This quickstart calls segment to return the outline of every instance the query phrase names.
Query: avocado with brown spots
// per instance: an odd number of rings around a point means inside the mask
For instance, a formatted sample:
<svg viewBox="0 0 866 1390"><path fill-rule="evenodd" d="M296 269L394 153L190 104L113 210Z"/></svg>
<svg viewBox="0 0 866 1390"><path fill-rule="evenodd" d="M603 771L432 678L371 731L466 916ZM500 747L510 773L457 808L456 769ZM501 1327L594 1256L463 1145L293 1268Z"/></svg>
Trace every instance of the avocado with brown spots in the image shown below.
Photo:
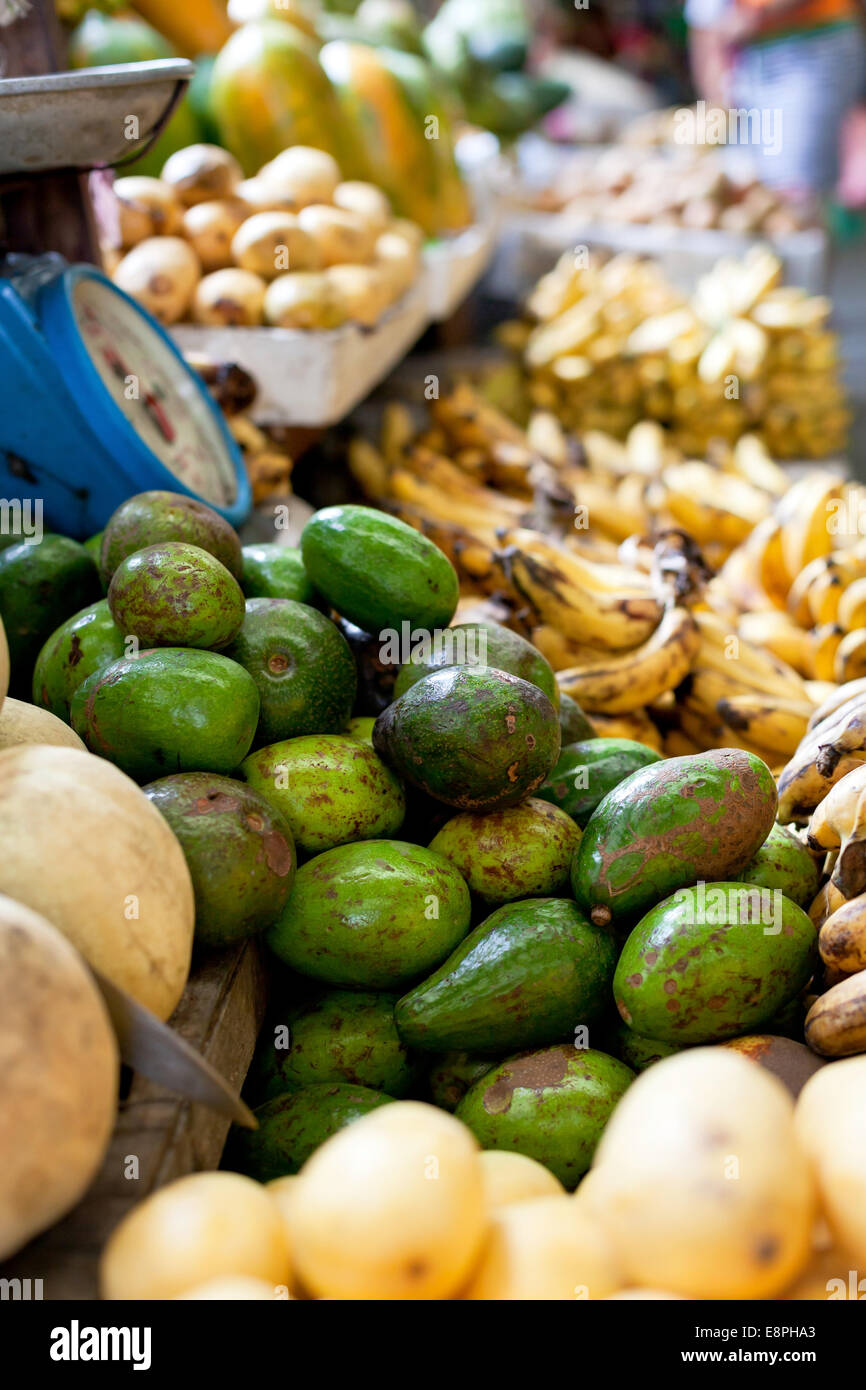
<svg viewBox="0 0 866 1390"><path fill-rule="evenodd" d="M440 1108L453 1112L471 1086L497 1064L492 1058L462 1051L450 1051L437 1058L428 1072L427 1084L432 1102Z"/></svg>
<svg viewBox="0 0 866 1390"><path fill-rule="evenodd" d="M227 777L209 773L190 772L171 775L146 785L143 790L169 824L180 843L192 878L195 901L195 937L206 946L229 946L268 928L281 912L293 883L296 865L294 846L290 829L279 812L248 785Z"/></svg>
<svg viewBox="0 0 866 1390"><path fill-rule="evenodd" d="M458 1106L455 1114L473 1131L482 1148L517 1152L533 1158L547 1166L569 1190L575 1188L581 1176L589 1169L597 1144L616 1105L634 1078L634 1073L619 1060L597 1050L579 1050L572 1043L520 1054L500 1064L473 1085Z"/></svg>
<svg viewBox="0 0 866 1390"><path fill-rule="evenodd" d="M775 823L764 843L736 878L741 881L780 892L805 909L810 905L818 891L820 873L815 859L800 838L788 828Z"/></svg>
<svg viewBox="0 0 866 1390"><path fill-rule="evenodd" d="M737 1052L765 1068L785 1085L795 1100L809 1079L826 1064L826 1059L819 1057L803 1043L790 1038L769 1033L761 1033L734 1038L721 1045Z"/></svg>
<svg viewBox="0 0 866 1390"><path fill-rule="evenodd" d="M75 691L90 675L125 655L125 637L113 619L107 601L102 599L77 613L56 629L41 649L34 668L32 687L32 701L68 723L70 718L70 704Z"/></svg>
<svg viewBox="0 0 866 1390"><path fill-rule="evenodd" d="M101 597L99 577L91 556L83 546L67 537L47 533L36 543L18 539L0 552L0 614L9 648L10 672L9 694L23 700L30 699L34 665L43 645L63 622Z"/></svg>
<svg viewBox="0 0 866 1390"><path fill-rule="evenodd" d="M471 914L470 893L463 879L448 861L427 849L396 840L374 840L342 845L317 856L301 867L283 913L266 936L271 949L285 963L300 973L333 985L350 988L391 990L417 981L441 963L468 932Z"/></svg>
<svg viewBox="0 0 866 1390"><path fill-rule="evenodd" d="M508 672L539 687L557 709L560 695L554 672L546 658L523 637L498 623L480 622L459 624L419 639L411 660L400 668L394 686L394 698L399 698L416 682L435 670L456 665L486 666Z"/></svg>
<svg viewBox="0 0 866 1390"><path fill-rule="evenodd" d="M339 1130L373 1110L391 1102L393 1097L367 1087L334 1083L315 1083L268 1100L254 1112L259 1125L256 1130L234 1130L225 1165L262 1183L297 1173L316 1149Z"/></svg>
<svg viewBox="0 0 866 1390"><path fill-rule="evenodd" d="M570 863L580 839L580 830L566 813L542 800L531 798L515 806L484 813L463 812L447 821L430 843L430 848L454 862L472 890L484 903L495 904L526 898L568 894Z"/></svg>
<svg viewBox="0 0 866 1390"><path fill-rule="evenodd" d="M662 760L661 754L645 745L632 740L613 738L594 738L576 742L562 748L560 758L537 793L539 797L559 807L581 827L585 826L604 796L628 776L644 767Z"/></svg>
<svg viewBox="0 0 866 1390"><path fill-rule="evenodd" d="M299 848L307 855L315 855L344 843L393 837L400 829L406 812L405 798L400 780L384 764L370 746L344 735L310 735L271 744L249 755L242 765L242 774L253 787L285 816Z"/></svg>
<svg viewBox="0 0 866 1390"><path fill-rule="evenodd" d="M160 648L120 659L93 673L76 691L71 702L71 723L90 751L111 761L136 780L147 782L178 771L205 771L228 774L236 769L249 751L258 719L259 697L253 680L244 669L221 654L190 648Z"/></svg>
<svg viewBox="0 0 866 1390"><path fill-rule="evenodd" d="M561 742L563 747L575 742L597 737L596 732L590 720L573 698L561 691L558 710L561 730Z"/></svg>
<svg viewBox="0 0 866 1390"><path fill-rule="evenodd" d="M373 734L374 748L399 774L435 798L462 810L491 811L520 802L541 785L560 753L560 732L557 714L548 698L537 686L505 672L489 668L456 666L437 671L417 682L378 717Z"/></svg>
<svg viewBox="0 0 866 1390"><path fill-rule="evenodd" d="M236 532L222 516L198 499L173 492L155 490L133 495L113 513L102 535L99 568L106 588L121 562L136 551L165 542L183 542L204 549L221 563L236 580L240 581L242 572L241 545Z"/></svg>
<svg viewBox="0 0 866 1390"><path fill-rule="evenodd" d="M321 996L275 1013L262 1031L245 1091L264 1101L302 1086L322 1082L362 1085L401 1099L413 1088L419 1069L397 1032L394 1017L394 994L331 990Z"/></svg>
<svg viewBox="0 0 866 1390"><path fill-rule="evenodd" d="M237 634L244 619L244 599L239 584L221 563L201 548L178 542L167 542L140 550L123 560L114 573L108 592L108 601L114 619L123 632L136 637L141 647L182 646L213 650L226 647Z"/></svg>
<svg viewBox="0 0 866 1390"><path fill-rule="evenodd" d="M817 932L806 912L780 894L731 880L683 888L645 914L626 940L614 976L614 997L621 1017L633 1030L653 1038L679 1046L718 1042L757 1028L768 1021L807 984L817 962Z"/></svg>
<svg viewBox="0 0 866 1390"><path fill-rule="evenodd" d="M335 625L325 616L309 606L287 599L259 598L246 600L244 620L235 640L224 652L253 676L262 704L255 744L262 745L309 734L341 733L352 711L357 685L357 672L349 646Z"/></svg>
<svg viewBox="0 0 866 1390"><path fill-rule="evenodd" d="M741 871L766 839L775 820L776 786L769 768L756 756L734 748L666 759L630 774L604 797L589 820L572 865L571 881L575 899L599 922L631 920L677 889L702 880L730 878Z"/></svg>
<svg viewBox="0 0 866 1390"><path fill-rule="evenodd" d="M395 1015L400 1035L409 1046L430 1050L464 1049L476 1053L502 1054L518 1049L574 1038L576 1028L596 1020L609 1002L617 952L613 937L607 929L593 925L569 899L533 898L501 907L471 932L435 973L399 1001Z"/></svg>
<svg viewBox="0 0 866 1390"><path fill-rule="evenodd" d="M637 1033L622 1022L616 1030L616 1053L625 1064L638 1073L645 1070L656 1062L674 1054L680 1049L673 1045Z"/></svg>

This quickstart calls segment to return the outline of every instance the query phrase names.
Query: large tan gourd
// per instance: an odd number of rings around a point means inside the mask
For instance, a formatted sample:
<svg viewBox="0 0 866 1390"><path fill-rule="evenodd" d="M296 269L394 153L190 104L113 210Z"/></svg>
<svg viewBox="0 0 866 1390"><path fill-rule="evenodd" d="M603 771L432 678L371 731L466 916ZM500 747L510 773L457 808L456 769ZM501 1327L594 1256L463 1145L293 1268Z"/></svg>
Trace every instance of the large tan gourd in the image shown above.
<svg viewBox="0 0 866 1390"><path fill-rule="evenodd" d="M0 750L23 745L39 744L73 748L86 752L86 747L75 731L49 711L42 708L7 696L0 707Z"/></svg>
<svg viewBox="0 0 866 1390"><path fill-rule="evenodd" d="M0 896L0 1258L5 1258L62 1217L81 1197L99 1168L113 1127L116 1111L119 1062L115 1038L102 998L79 954L47 920L19 903Z"/></svg>
<svg viewBox="0 0 866 1390"><path fill-rule="evenodd" d="M165 1020L180 999L189 970L194 918L193 887L180 845L163 818L136 784L111 763L75 749L26 746L0 751L0 889L43 914L77 947L91 964Z"/></svg>

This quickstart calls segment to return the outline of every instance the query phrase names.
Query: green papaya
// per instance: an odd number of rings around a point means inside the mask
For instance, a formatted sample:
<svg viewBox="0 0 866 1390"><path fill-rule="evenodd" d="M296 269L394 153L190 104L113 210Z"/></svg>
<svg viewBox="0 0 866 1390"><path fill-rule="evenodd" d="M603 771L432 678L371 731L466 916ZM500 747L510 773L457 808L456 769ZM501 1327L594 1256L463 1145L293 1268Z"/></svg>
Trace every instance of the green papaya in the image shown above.
<svg viewBox="0 0 866 1390"><path fill-rule="evenodd" d="M625 943L614 976L614 996L621 1018L638 1033L678 1046L712 1043L759 1029L805 987L817 962L817 934L812 922L803 910L777 892L729 880L683 888L648 912L634 928Z"/></svg>
<svg viewBox="0 0 866 1390"><path fill-rule="evenodd" d="M740 881L780 892L801 907L808 908L817 893L820 880L820 872L815 859L800 838L791 829L774 823L766 840L742 871L734 876Z"/></svg>
<svg viewBox="0 0 866 1390"><path fill-rule="evenodd" d="M479 665L503 670L538 686L557 709L559 702L559 690L552 667L538 650L518 634L496 622L458 624L435 634L432 640L422 639L409 662L400 668L394 684L394 698L398 698L420 679L439 668L457 665Z"/></svg>
<svg viewBox="0 0 866 1390"><path fill-rule="evenodd" d="M641 743L627 739L607 738L592 738L563 747L558 761L537 792L538 797L560 808L583 829L600 802L611 790L632 773L662 760L661 754Z"/></svg>
<svg viewBox="0 0 866 1390"><path fill-rule="evenodd" d="M618 1059L596 1050L579 1050L569 1043L521 1054L496 1066L469 1089L455 1113L473 1132L482 1148L519 1152L544 1164L571 1190L591 1165L593 1154L609 1118L635 1074Z"/></svg>
<svg viewBox="0 0 866 1390"><path fill-rule="evenodd" d="M722 749L664 760L630 774L603 798L588 822L572 866L572 886L575 898L597 921L624 920L642 913L678 888L703 880L729 878L742 870L766 839L776 815L776 784L768 767L755 755L736 749Z"/></svg>
<svg viewBox="0 0 866 1390"><path fill-rule="evenodd" d="M339 1130L380 1106L391 1102L394 1098L364 1086L329 1083L318 1083L302 1087L267 1101L254 1112L258 1123L257 1130L235 1131L229 1153L229 1166L261 1183L297 1173L316 1149Z"/></svg>
<svg viewBox="0 0 866 1390"><path fill-rule="evenodd" d="M299 972L332 985L356 989L391 990L409 985L439 965L469 930L471 911L469 889L452 864L428 850L393 839L346 844L319 855L301 867L282 915L267 934L268 945L283 962Z"/></svg>
<svg viewBox="0 0 866 1390"><path fill-rule="evenodd" d="M374 727L373 742L379 755L407 780L439 800L463 810L493 811L521 801L539 788L560 754L560 732L557 714L547 697L534 685L500 670L458 666L436 671L415 684L380 715Z"/></svg>
<svg viewBox="0 0 866 1390"><path fill-rule="evenodd" d="M123 656L126 649L124 634L114 621L107 600L101 599L68 619L50 636L42 648L35 663L32 686L33 703L41 706L68 723L70 719L70 705L74 693L88 677Z"/></svg>
<svg viewBox="0 0 866 1390"><path fill-rule="evenodd" d="M151 545L130 555L119 564L109 585L108 602L115 621L124 634L135 635L142 647L192 647L212 650L227 647L239 633L245 614L243 593L237 581L214 556L197 546L175 541Z"/></svg>
<svg viewBox="0 0 866 1390"><path fill-rule="evenodd" d="M155 490L134 495L116 509L104 530L100 560L100 570L104 583L108 586L115 571L124 559L143 548L167 542L183 542L203 549L220 561L235 579L240 580L242 572L241 546L237 534L227 521L210 507L194 498L171 492Z"/></svg>
<svg viewBox="0 0 866 1390"><path fill-rule="evenodd" d="M400 1036L411 1047L440 1051L456 1049L479 1053L503 1053L574 1038L576 1029L597 1019L609 1001L617 951L610 931L593 925L570 900L537 897L501 907L471 932L435 973L399 1000L395 1015Z"/></svg>
<svg viewBox="0 0 866 1390"><path fill-rule="evenodd" d="M31 693L34 666L43 645L61 624L101 597L98 574L90 553L78 542L59 535L45 534L37 544L22 540L0 551L0 614L8 643L11 674L9 694L27 700Z"/></svg>
<svg viewBox="0 0 866 1390"><path fill-rule="evenodd" d="M321 601L305 570L300 549L273 543L244 545L242 552L242 587L246 598L275 598L291 600L311 606L317 606Z"/></svg>
<svg viewBox="0 0 866 1390"><path fill-rule="evenodd" d="M531 798L517 805L484 813L463 812L447 821L428 846L454 863L472 890L484 903L497 904L524 898L550 897L568 892L570 864L580 839L580 831L568 814L544 801Z"/></svg>

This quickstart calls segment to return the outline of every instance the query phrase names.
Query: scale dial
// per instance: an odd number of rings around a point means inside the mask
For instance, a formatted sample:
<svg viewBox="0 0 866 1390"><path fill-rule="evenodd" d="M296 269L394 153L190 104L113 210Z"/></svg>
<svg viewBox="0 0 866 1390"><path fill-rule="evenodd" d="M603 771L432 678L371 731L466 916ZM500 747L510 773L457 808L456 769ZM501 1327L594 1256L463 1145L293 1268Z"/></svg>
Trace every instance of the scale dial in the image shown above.
<svg viewBox="0 0 866 1390"><path fill-rule="evenodd" d="M229 507L235 502L238 489L234 463L215 417L215 410L203 396L191 368L183 371L176 357L149 322L103 279L87 276L76 280L71 301L77 327L91 362L112 401L158 460L187 488L203 500L218 507Z"/></svg>

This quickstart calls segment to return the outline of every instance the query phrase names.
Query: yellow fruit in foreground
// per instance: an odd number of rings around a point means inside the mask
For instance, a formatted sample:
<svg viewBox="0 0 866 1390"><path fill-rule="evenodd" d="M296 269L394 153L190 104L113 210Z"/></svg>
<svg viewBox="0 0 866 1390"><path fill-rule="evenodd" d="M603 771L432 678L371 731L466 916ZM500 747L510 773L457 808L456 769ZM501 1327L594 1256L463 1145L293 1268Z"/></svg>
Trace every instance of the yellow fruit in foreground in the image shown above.
<svg viewBox="0 0 866 1390"><path fill-rule="evenodd" d="M537 1197L557 1195L563 1193L564 1189L558 1178L546 1167L531 1157L514 1152L492 1150L483 1152L480 1157L488 1205L491 1209Z"/></svg>
<svg viewBox="0 0 866 1390"><path fill-rule="evenodd" d="M463 1297L469 1300L578 1300L606 1298L623 1284L610 1242L598 1225L569 1195L563 1194L536 1198L502 1207L492 1215L491 1228L480 1263Z"/></svg>
<svg viewBox="0 0 866 1390"><path fill-rule="evenodd" d="M451 1115L421 1102L396 1102L367 1115L330 1138L312 1156L302 1170L291 1204L293 1256L299 1277L310 1294L341 1299L388 1300L444 1299L456 1294L467 1279L478 1256L487 1225L483 1178L476 1141L468 1129Z"/></svg>
<svg viewBox="0 0 866 1390"><path fill-rule="evenodd" d="M795 1123L798 1137L812 1164L825 1215L840 1244L851 1250L866 1277L866 1055L840 1060L822 1068L806 1083L796 1104Z"/></svg>
<svg viewBox="0 0 866 1390"><path fill-rule="evenodd" d="M209 1280L177 1296L178 1300L185 1301L278 1301L280 1296L272 1285L263 1280L248 1276L231 1276ZM276 1286L281 1292L282 1299L287 1300L290 1296L285 1290L285 1286Z"/></svg>
<svg viewBox="0 0 866 1390"><path fill-rule="evenodd" d="M289 1285L290 1266L288 1244L279 1210L261 1186L249 1178L230 1172L193 1173L157 1191L133 1210L114 1231L104 1250L101 1263L101 1285L104 1299L170 1299L219 1277L248 1276L274 1287Z"/></svg>
<svg viewBox="0 0 866 1390"><path fill-rule="evenodd" d="M800 1273L809 1258L815 1195L807 1159L796 1139L790 1095L777 1078L726 1048L695 1048L663 1060L642 1074L620 1101L596 1151L590 1182L579 1189L575 1202L597 1218L611 1238L630 1283L698 1298L757 1299L776 1295Z"/></svg>
<svg viewBox="0 0 866 1390"><path fill-rule="evenodd" d="M86 746L72 729L49 711L28 703L7 696L0 709L0 749L26 744L36 744L75 748L82 752L87 752Z"/></svg>
<svg viewBox="0 0 866 1390"><path fill-rule="evenodd" d="M681 1301L682 1295L654 1289L641 1288L623 1290L617 1293L610 1295L607 1301L668 1301L672 1300Z"/></svg>

